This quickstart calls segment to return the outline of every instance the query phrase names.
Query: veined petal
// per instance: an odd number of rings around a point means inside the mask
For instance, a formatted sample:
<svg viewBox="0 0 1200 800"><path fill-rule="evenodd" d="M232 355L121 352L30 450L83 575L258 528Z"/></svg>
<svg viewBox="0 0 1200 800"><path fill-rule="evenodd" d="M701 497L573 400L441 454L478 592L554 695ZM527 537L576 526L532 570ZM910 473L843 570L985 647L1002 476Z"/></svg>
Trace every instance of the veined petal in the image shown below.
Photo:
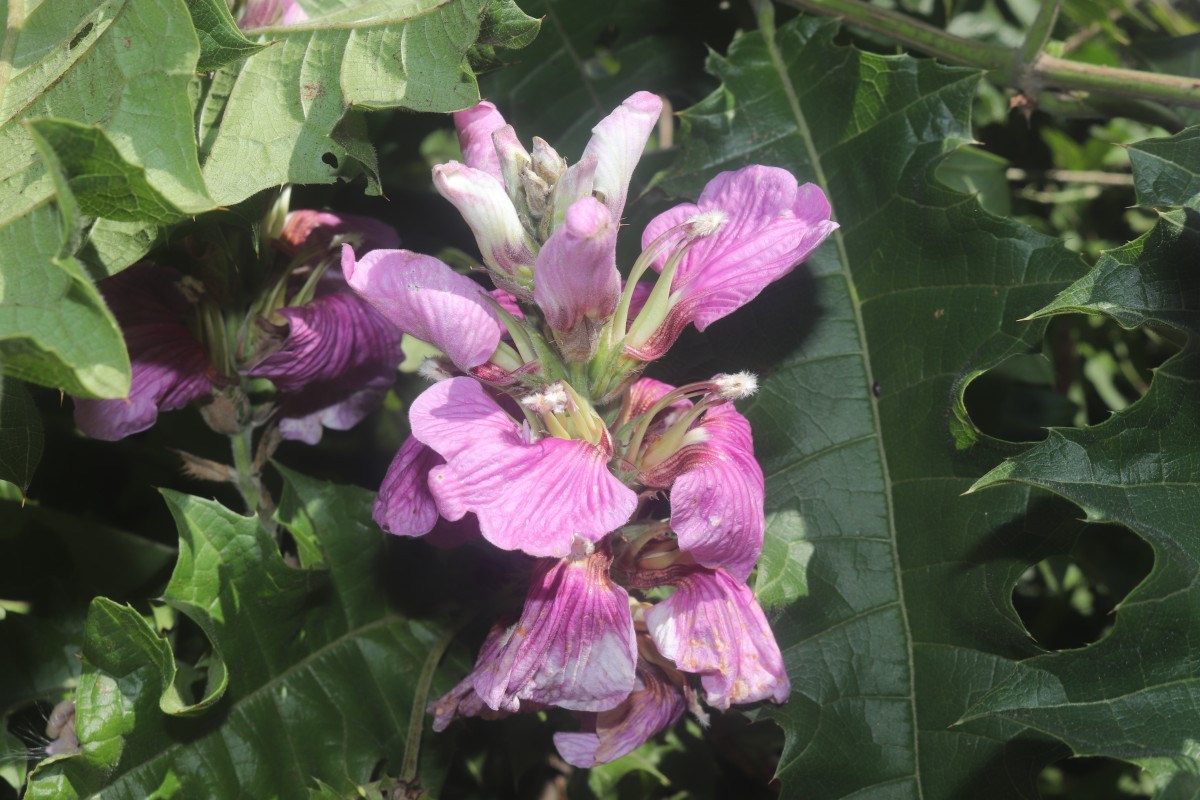
<svg viewBox="0 0 1200 800"><path fill-rule="evenodd" d="M159 412L182 408L192 401L208 396L212 390L212 368L204 348L181 320L189 304L177 285L182 276L174 270L141 262L101 282L99 288L123 331L131 365L131 383L129 397L122 399L98 400L75 398L75 421L82 431L93 438L114 441L152 427Z"/></svg>
<svg viewBox="0 0 1200 800"><path fill-rule="evenodd" d="M310 385L298 393L283 397L282 414L279 424L280 433L285 440L296 440L316 445L322 437L324 429L339 430L349 430L382 404L394 381L394 366L385 374L378 376L347 396L344 389L336 385Z"/></svg>
<svg viewBox="0 0 1200 800"><path fill-rule="evenodd" d="M643 659L638 659L637 672L638 684L628 698L614 709L585 715L584 728L579 732L561 732L554 735L555 746L564 760L576 767L588 768L613 761L631 752L679 720L686 709L686 701L680 688L670 683L659 668Z"/></svg>
<svg viewBox="0 0 1200 800"><path fill-rule="evenodd" d="M530 443L527 431L511 420L477 383L469 378L453 378L431 386L414 403L409 413L413 434L448 460L446 464L431 471L428 484L443 517L454 521L469 512L477 514L483 536L498 547L539 556L565 557L577 536L593 543L628 520L636 507L636 494L607 469L609 452L585 441L547 438Z"/></svg>
<svg viewBox="0 0 1200 800"><path fill-rule="evenodd" d="M747 579L762 551L765 526L763 473L754 456L749 423L730 404L709 409L700 427L706 435L704 442L684 448L682 468L670 488L671 526L678 538L679 549L689 553L699 563L712 568L723 567L740 580Z"/></svg>
<svg viewBox="0 0 1200 800"><path fill-rule="evenodd" d="M488 268L517 283L527 283L532 274L535 257L535 248L520 221L517 212L500 179L486 172L454 162L434 167L433 182L439 193L456 207L474 234L484 262Z"/></svg>
<svg viewBox="0 0 1200 800"><path fill-rule="evenodd" d="M473 686L478 695L491 709L517 711L525 700L581 711L600 711L618 706L634 689L637 652L634 629L626 591L608 578L611 556L599 550L580 559L542 560L536 566L520 620L507 631L494 652L482 653L473 674Z"/></svg>
<svg viewBox="0 0 1200 800"><path fill-rule="evenodd" d="M506 126L504 118L491 102L484 100L468 110L456 112L453 116L464 161L467 166L487 173L499 180L503 180L499 156L492 138L494 132Z"/></svg>
<svg viewBox="0 0 1200 800"><path fill-rule="evenodd" d="M675 578L676 590L669 598L654 605L646 614L647 625L658 650L682 671L700 674L708 705L726 710L731 705L770 699L777 703L783 703L790 693L790 684L779 649L761 608L748 586L734 579L723 570L697 569Z"/></svg>
<svg viewBox="0 0 1200 800"><path fill-rule="evenodd" d="M565 332L572 330L584 316L601 324L613 315L620 293L620 276L615 263L616 229L606 208L593 198L587 197L576 202L568 210L563 224L549 238L539 253L536 261L534 298L545 314L547 323L556 331Z"/></svg>
<svg viewBox="0 0 1200 800"><path fill-rule="evenodd" d="M601 195L614 223L619 221L622 215L632 174L645 149L646 144L661 115L662 99L650 92L638 92L631 96L591 130L593 134L580 160L595 159L597 163L592 190Z"/></svg>
<svg viewBox="0 0 1200 800"><path fill-rule="evenodd" d="M676 269L671 289L671 307L654 338L631 354L641 358L656 358L667 350L690 321L701 331L756 297L767 285L789 273L839 226L828 219L830 207L822 191L813 184L797 185L794 176L782 169L753 165L734 172L723 172L708 183L697 204L683 204L653 219L643 234L643 247L664 233L700 214L712 214L724 220L716 231L693 242ZM670 256L669 250L653 264L660 271Z"/></svg>
<svg viewBox="0 0 1200 800"><path fill-rule="evenodd" d="M643 377L634 382L630 388L630 418L640 416L648 412L655 404L676 387L656 380L652 378ZM692 407L692 402L685 397L668 406L673 411L681 411Z"/></svg>
<svg viewBox="0 0 1200 800"><path fill-rule="evenodd" d="M396 535L417 536L424 535L434 528L438 518L436 503L428 488L428 474L431 469L443 463L444 459L413 436L409 436L397 453L387 471L372 509L373 520L385 531Z"/></svg>
<svg viewBox="0 0 1200 800"><path fill-rule="evenodd" d="M399 329L438 348L464 371L488 361L500 341L502 329L482 287L435 258L402 250L374 250L356 261L352 250L347 246L343 251L343 271L349 285Z"/></svg>
<svg viewBox="0 0 1200 800"><path fill-rule="evenodd" d="M352 244L357 255L375 249L392 249L400 247L400 239L394 228L375 218L304 209L289 212L279 239L275 241L280 250L289 255L294 255L307 249L323 253L332 246L335 238L339 236L355 240Z"/></svg>

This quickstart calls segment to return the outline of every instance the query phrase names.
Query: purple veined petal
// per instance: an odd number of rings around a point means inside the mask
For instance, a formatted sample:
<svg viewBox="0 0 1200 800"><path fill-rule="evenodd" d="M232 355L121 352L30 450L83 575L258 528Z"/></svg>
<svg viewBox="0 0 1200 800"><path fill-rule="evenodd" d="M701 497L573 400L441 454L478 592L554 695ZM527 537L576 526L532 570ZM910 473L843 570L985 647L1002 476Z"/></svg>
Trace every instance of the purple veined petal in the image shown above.
<svg viewBox="0 0 1200 800"><path fill-rule="evenodd" d="M828 219L830 207L822 191L812 183L798 186L793 175L782 169L755 165L733 172L723 172L707 184L697 204L684 204L661 214L647 226L642 239L644 248L660 235L699 214L713 214L725 220L717 231L694 242L681 260L672 282L671 307L653 338L630 353L637 358L656 359L666 351L689 322L701 330L752 300L769 284L789 273L839 226ZM666 252L653 264L660 271L671 254Z"/></svg>
<svg viewBox="0 0 1200 800"><path fill-rule="evenodd" d="M244 10L238 22L238 27L244 30L279 25L290 25L306 21L310 18L296 0L248 0Z"/></svg>
<svg viewBox="0 0 1200 800"><path fill-rule="evenodd" d="M374 250L356 261L352 249L344 246L342 264L345 277L350 286L399 329L438 348L464 371L487 362L499 343L503 329L482 287L435 258L402 250Z"/></svg>
<svg viewBox="0 0 1200 800"><path fill-rule="evenodd" d="M632 174L645 149L646 144L661 115L662 99L650 92L638 92L628 98L592 130L593 135L580 160L595 159L597 164L591 190L600 194L614 222L619 221L622 215Z"/></svg>
<svg viewBox="0 0 1200 800"><path fill-rule="evenodd" d="M294 395L283 397L282 415L279 421L279 430L284 440L296 440L312 445L319 443L325 429L344 431L351 429L382 404L394 382L395 369L391 368L386 374L378 376L356 391L343 398L344 390L338 387L310 386ZM314 411L307 410L314 406L320 406Z"/></svg>
<svg viewBox="0 0 1200 800"><path fill-rule="evenodd" d="M525 319L524 313L520 307L518 300L515 295L502 289L494 289L488 292L488 293L497 303L502 309L518 319Z"/></svg>
<svg viewBox="0 0 1200 800"><path fill-rule="evenodd" d="M761 554L765 529L764 506L764 477L754 454L749 423L728 403L709 409L700 426L706 441L685 447L680 453L682 470L675 478L670 490L671 526L677 536L680 550L690 553L696 562L711 568L723 567L741 581L747 578ZM659 468L669 472L673 466L665 462Z"/></svg>
<svg viewBox="0 0 1200 800"><path fill-rule="evenodd" d="M177 285L182 277L175 270L141 262L100 283L99 288L123 331L131 365L131 386L128 398L107 400L75 399L75 422L86 435L103 440L114 441L152 427L159 412L181 408L193 401L209 396L212 391L213 370L203 346L194 337L181 318L189 304Z"/></svg>
<svg viewBox="0 0 1200 800"><path fill-rule="evenodd" d="M494 652L482 653L473 674L473 689L488 707L498 710L517 711L527 701L582 711L600 711L616 707L634 690L637 653L634 629L627 592L608 578L611 555L598 551L579 559L541 560L535 567L520 620L506 631Z"/></svg>
<svg viewBox="0 0 1200 800"><path fill-rule="evenodd" d="M749 587L733 578L723 570L697 569L675 578L676 590L669 598L654 605L645 616L650 633L659 651L682 671L699 674L708 705L726 710L730 704L749 703L766 699L782 704L790 694L790 684L779 649L761 608Z"/></svg>
<svg viewBox="0 0 1200 800"><path fill-rule="evenodd" d="M275 350L243 370L243 374L270 379L282 393L292 393L316 383L335 384L329 388L346 396L383 376L392 376L402 359L400 331L361 297L343 287L342 291L319 296L302 306L281 308L276 312L286 320L286 334Z"/></svg>
<svg viewBox="0 0 1200 800"><path fill-rule="evenodd" d="M614 709L585 715L583 730L576 732L559 732L554 735L555 746L564 760L578 768L589 768L613 761L631 752L654 736L676 723L682 716L686 708L686 701L680 688L669 682L659 668L640 658L637 668L638 683L627 699Z"/></svg>
<svg viewBox="0 0 1200 800"><path fill-rule="evenodd" d="M539 253L536 260L534 299L544 312L547 323L557 332L571 331L585 316L597 323L602 323L611 317L617 305L621 288L620 276L615 263L616 229L606 208L593 198L586 197L573 204L568 210L563 223L549 238Z"/></svg>
<svg viewBox="0 0 1200 800"><path fill-rule="evenodd" d="M474 689L474 671L469 674L444 696L430 703L427 708L427 712L434 715L433 728L435 732L442 732L454 718L481 716L487 718L506 716L506 712L496 712L485 704ZM506 626L498 624L493 626L482 646L477 659L478 665L491 663L495 659L507 632Z"/></svg>
<svg viewBox="0 0 1200 800"><path fill-rule="evenodd" d="M527 283L532 274L535 257L535 247L521 223L516 210L501 180L486 172L454 162L433 167L433 180L438 192L455 206L473 232L486 266L503 277L517 283Z"/></svg>
<svg viewBox="0 0 1200 800"><path fill-rule="evenodd" d="M435 501L428 488L428 475L430 470L444 463L444 459L413 436L409 436L398 451L387 471L372 509L373 520L386 532L397 535L420 536L430 532L439 520Z"/></svg>
<svg viewBox="0 0 1200 800"><path fill-rule="evenodd" d="M630 418L637 417L649 412L652 407L667 394L677 387L649 378L643 377L634 382L630 388ZM668 407L671 411L681 411L692 407L692 402L686 398L682 398Z"/></svg>
<svg viewBox="0 0 1200 800"><path fill-rule="evenodd" d="M487 173L499 180L503 181L500 159L492 135L507 124L501 114L491 102L484 100L472 108L454 113L453 117L464 161L467 166Z"/></svg>
<svg viewBox="0 0 1200 800"><path fill-rule="evenodd" d="M444 457L448 463L431 471L428 484L443 517L453 521L472 511L478 518L483 536L501 549L520 550L534 556L566 557L577 537L594 542L626 522L636 508L637 496L607 469L610 451L584 441L547 438L530 443L527 430L516 424L474 380L459 376L433 385L414 401L409 413L413 435Z"/></svg>
<svg viewBox="0 0 1200 800"><path fill-rule="evenodd" d="M323 252L331 247L336 236L343 235L355 235L360 241L353 247L358 255L374 249L394 249L400 247L400 239L394 228L375 218L305 209L298 209L288 214L276 245L286 254L294 255L303 250L310 249Z"/></svg>

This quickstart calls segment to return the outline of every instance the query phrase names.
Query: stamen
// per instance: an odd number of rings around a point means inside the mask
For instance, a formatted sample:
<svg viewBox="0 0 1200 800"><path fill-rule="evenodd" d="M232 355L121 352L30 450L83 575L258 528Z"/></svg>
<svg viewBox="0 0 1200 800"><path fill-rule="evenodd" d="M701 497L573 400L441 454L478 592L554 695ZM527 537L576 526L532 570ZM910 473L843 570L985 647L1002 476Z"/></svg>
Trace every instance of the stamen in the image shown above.
<svg viewBox="0 0 1200 800"><path fill-rule="evenodd" d="M562 414L568 409L569 398L561 383L555 383L546 387L543 391L528 395L520 400L521 404L539 414Z"/></svg>
<svg viewBox="0 0 1200 800"><path fill-rule="evenodd" d="M720 397L728 401L740 400L751 396L756 393L758 386L756 374L746 371L729 374L720 374L714 377L713 382L716 390Z"/></svg>
<svg viewBox="0 0 1200 800"><path fill-rule="evenodd" d="M700 238L709 236L720 230L728 220L728 216L723 211L715 209L692 216L685 224L689 226L688 233L691 237Z"/></svg>
<svg viewBox="0 0 1200 800"><path fill-rule="evenodd" d="M422 363L418 369L418 375L422 378L432 383L440 382L454 376L435 358L426 358Z"/></svg>

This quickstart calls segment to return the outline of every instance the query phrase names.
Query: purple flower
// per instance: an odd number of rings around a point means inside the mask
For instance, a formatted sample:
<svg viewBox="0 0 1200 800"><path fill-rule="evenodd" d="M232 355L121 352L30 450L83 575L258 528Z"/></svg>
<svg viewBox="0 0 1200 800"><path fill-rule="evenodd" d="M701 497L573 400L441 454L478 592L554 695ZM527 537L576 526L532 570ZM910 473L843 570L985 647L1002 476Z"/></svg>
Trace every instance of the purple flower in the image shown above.
<svg viewBox="0 0 1200 800"><path fill-rule="evenodd" d="M429 471L445 463L444 459L413 436L408 436L388 468L373 507L373 518L385 532L399 535L422 536L433 529L439 517L436 502L428 487Z"/></svg>
<svg viewBox="0 0 1200 800"><path fill-rule="evenodd" d="M743 581L748 577L761 553L765 529L763 473L753 454L753 443L749 423L731 404L725 403L708 408L701 420L684 434L681 447L661 460L644 468L639 478L649 488L670 488L671 526L677 535L680 549L691 554L697 562L709 567L723 567ZM653 453L655 444L652 440L647 451Z"/></svg>
<svg viewBox="0 0 1200 800"><path fill-rule="evenodd" d="M506 126L506 122L494 105L488 101L483 101L472 108L454 114L453 116L464 161L468 167L485 172L503 182L501 164L493 138L493 134Z"/></svg>
<svg viewBox="0 0 1200 800"><path fill-rule="evenodd" d="M392 385L401 357L400 332L363 300L351 292L344 283L334 284L329 292L301 306L278 309L276 313L285 320L282 326L275 327L270 342L257 361L243 370L246 375L271 379L282 395L280 431L286 439L297 439L313 445L320 439L323 427L347 431L380 404Z"/></svg>
<svg viewBox="0 0 1200 800"><path fill-rule="evenodd" d="M608 470L610 445L549 437L534 441L527 426L518 426L474 379L459 377L436 383L415 400L409 412L413 436L447 461L430 471L428 484L442 517L455 521L471 511L477 515L483 537L502 549L523 551L534 556L566 557L577 537L594 543L629 519L636 506L638 497Z"/></svg>
<svg viewBox="0 0 1200 800"><path fill-rule="evenodd" d="M610 710L584 714L582 731L576 732L559 732L554 735L554 743L564 760L576 767L587 768L610 762L631 752L659 733L677 722L682 716L686 708L684 695L679 686L672 683L663 670L643 658L639 658L637 666L637 683L632 693L618 706Z"/></svg>
<svg viewBox="0 0 1200 800"><path fill-rule="evenodd" d="M374 250L356 261L352 250L346 247L343 251L343 272L349 285L399 329L440 349L463 372L487 363L499 344L503 329L484 289L467 277L458 274L438 259L403 250Z"/></svg>
<svg viewBox="0 0 1200 800"><path fill-rule="evenodd" d="M140 262L101 282L99 288L123 331L132 370L130 393L126 399L96 400L75 398L75 422L84 433L95 438L114 441L152 427L159 412L177 409L211 394L216 373L203 347L183 322L183 317L190 304L181 287L184 278L173 269Z"/></svg>
<svg viewBox="0 0 1200 800"><path fill-rule="evenodd" d="M721 569L695 568L681 571L672 580L677 589L669 598L654 605L645 616L650 633L659 651L682 671L699 674L708 705L725 710L731 705L770 699L777 703L783 703L790 693L790 684L779 649L759 604L750 589Z"/></svg>
<svg viewBox="0 0 1200 800"><path fill-rule="evenodd" d="M637 652L628 594L609 579L608 570L612 557L601 549L590 554L559 560L544 559L537 562L520 619L498 640L482 651L472 674L472 684L478 697L492 710L517 711L525 701L583 711L600 711L618 706L634 689Z"/></svg>
<svg viewBox="0 0 1200 800"><path fill-rule="evenodd" d="M777 168L756 165L718 175L706 185L697 203L680 205L654 218L641 237L645 248L671 230L702 229L701 235L693 236L681 258L678 250L663 252L653 264L661 272L660 281L669 281L669 291L657 292L649 299L631 330L625 352L641 360L654 360L666 352L686 325L693 322L700 331L755 298L767 285L789 273L839 226L829 219L830 207L822 191L812 183L799 186L790 172ZM678 263L673 270L668 267L677 257Z"/></svg>

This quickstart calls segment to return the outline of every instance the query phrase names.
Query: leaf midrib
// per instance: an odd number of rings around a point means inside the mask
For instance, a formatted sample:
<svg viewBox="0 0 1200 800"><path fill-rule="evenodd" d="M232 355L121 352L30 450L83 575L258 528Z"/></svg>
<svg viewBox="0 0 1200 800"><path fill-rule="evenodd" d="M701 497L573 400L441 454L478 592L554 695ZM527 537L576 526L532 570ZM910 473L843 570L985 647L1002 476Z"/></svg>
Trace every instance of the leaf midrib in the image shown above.
<svg viewBox="0 0 1200 800"><path fill-rule="evenodd" d="M912 634L908 616L899 558L894 502L888 465L884 449L878 399L868 392L874 433L882 476L892 556L892 570L897 589L897 602L904 635L909 687L908 698L912 720L913 777L918 800L923 800L924 796L920 776L919 731L915 681L915 663ZM815 179L829 200L832 211L837 209L829 195L829 187L821 161L821 156L815 144L776 39L776 28L765 19L760 22L762 37L774 70L778 77L813 169ZM853 310L867 386L875 385L861 307L854 285L841 227L832 234L838 254L841 275L847 286L849 302Z"/></svg>

